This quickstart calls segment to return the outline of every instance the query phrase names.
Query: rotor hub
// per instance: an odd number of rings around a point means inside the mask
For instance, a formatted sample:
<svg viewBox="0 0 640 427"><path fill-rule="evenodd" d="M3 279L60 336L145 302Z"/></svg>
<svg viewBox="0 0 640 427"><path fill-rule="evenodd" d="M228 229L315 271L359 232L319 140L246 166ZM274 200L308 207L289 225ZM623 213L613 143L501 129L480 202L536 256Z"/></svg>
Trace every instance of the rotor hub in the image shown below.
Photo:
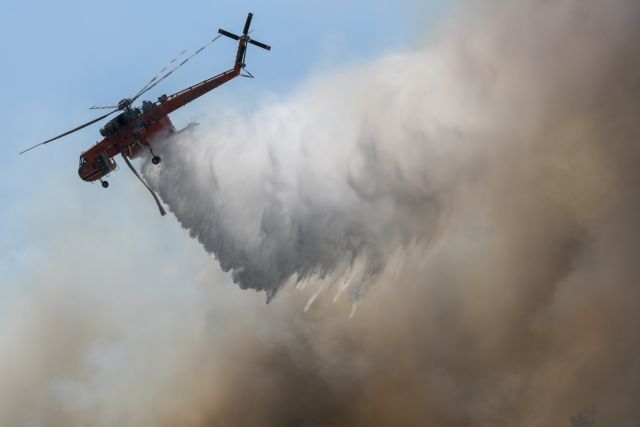
<svg viewBox="0 0 640 427"><path fill-rule="evenodd" d="M118 102L118 110L123 110L127 109L131 106L132 102L133 101L129 98L125 98Z"/></svg>

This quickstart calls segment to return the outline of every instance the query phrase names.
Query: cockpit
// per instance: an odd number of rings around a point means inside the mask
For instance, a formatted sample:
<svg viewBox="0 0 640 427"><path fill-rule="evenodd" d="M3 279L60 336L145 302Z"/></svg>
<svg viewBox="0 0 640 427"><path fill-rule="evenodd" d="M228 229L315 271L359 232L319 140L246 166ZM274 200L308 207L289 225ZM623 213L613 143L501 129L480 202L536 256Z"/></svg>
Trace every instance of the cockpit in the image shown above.
<svg viewBox="0 0 640 427"><path fill-rule="evenodd" d="M92 150L80 155L78 174L83 180L92 181L99 179L117 168L116 162L104 151L97 152Z"/></svg>
<svg viewBox="0 0 640 427"><path fill-rule="evenodd" d="M78 175L83 179L87 173L86 168L87 170L88 160L84 154L80 156L79 161Z"/></svg>

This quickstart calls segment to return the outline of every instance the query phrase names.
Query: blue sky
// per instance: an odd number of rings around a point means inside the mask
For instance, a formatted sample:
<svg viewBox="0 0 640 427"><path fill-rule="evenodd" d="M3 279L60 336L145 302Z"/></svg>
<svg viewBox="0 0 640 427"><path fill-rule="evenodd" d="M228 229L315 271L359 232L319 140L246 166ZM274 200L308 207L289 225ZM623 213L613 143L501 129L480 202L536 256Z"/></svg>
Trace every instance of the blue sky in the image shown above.
<svg viewBox="0 0 640 427"><path fill-rule="evenodd" d="M72 0L58 1L8 1L4 2L0 22L0 47L3 54L1 119L3 134L0 154L0 279L18 274L30 265L31 260L53 248L66 224L79 221L86 227L95 227L97 219L106 215L128 220L132 200L142 199L152 218L143 218L163 228L173 240L183 238L178 226L156 217L152 200L125 169L111 176L112 186L107 190L81 181L76 174L78 155L99 139L99 125L94 125L66 138L20 156L19 151L95 117L89 105L113 103L134 93L172 57L183 49L193 51L215 35L219 27L239 33L249 10L255 14L253 26L255 38L273 46L271 53L255 48L248 53L248 69L258 77L254 80L237 79L173 115L174 124L180 129L205 109L251 108L269 95L284 98L307 80L319 74L370 61L389 53L416 48L449 6L447 0L351 1L326 0L322 2L283 0L264 2L243 0L159 2L118 0L106 2ZM223 37L147 95L147 99L174 92L232 66L236 43Z"/></svg>

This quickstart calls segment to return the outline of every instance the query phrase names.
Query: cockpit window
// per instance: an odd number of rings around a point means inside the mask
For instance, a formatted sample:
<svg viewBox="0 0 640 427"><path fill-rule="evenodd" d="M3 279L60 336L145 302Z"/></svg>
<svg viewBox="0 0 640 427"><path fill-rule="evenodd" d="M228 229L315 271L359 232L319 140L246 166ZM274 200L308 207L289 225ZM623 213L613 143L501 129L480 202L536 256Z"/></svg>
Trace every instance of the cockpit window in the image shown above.
<svg viewBox="0 0 640 427"><path fill-rule="evenodd" d="M84 156L80 156L80 160L79 167L82 168L86 166L87 164L87 160Z"/></svg>

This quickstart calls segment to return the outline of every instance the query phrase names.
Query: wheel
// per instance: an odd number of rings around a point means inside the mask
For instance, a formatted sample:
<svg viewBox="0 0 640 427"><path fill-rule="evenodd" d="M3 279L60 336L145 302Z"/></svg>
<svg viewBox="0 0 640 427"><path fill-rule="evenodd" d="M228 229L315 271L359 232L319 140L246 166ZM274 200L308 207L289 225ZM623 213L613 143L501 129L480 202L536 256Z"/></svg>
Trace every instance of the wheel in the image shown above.
<svg viewBox="0 0 640 427"><path fill-rule="evenodd" d="M153 156L152 159L152 163L155 165L159 164L161 162L161 158L158 156Z"/></svg>
<svg viewBox="0 0 640 427"><path fill-rule="evenodd" d="M107 188L109 185L108 181L102 181L101 184L103 188Z"/></svg>

